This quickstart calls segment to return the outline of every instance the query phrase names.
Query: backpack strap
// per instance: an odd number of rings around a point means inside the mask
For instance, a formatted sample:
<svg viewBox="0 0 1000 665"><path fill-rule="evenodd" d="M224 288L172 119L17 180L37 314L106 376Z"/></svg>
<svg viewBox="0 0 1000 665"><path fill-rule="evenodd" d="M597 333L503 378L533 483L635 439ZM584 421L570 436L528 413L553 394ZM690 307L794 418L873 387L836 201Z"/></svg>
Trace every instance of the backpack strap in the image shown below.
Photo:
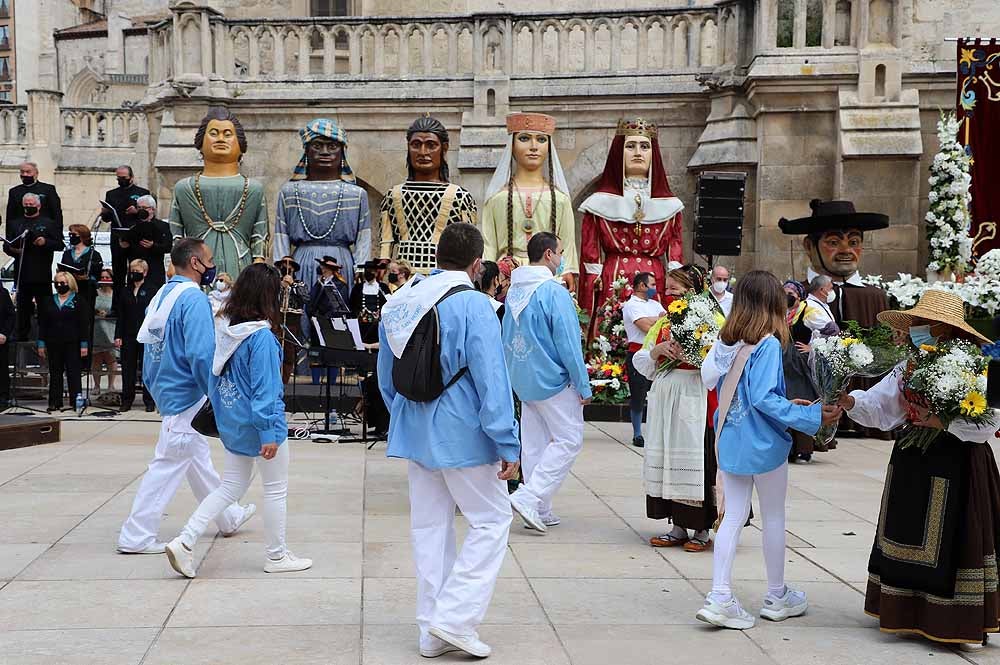
<svg viewBox="0 0 1000 665"><path fill-rule="evenodd" d="M440 323L437 311L437 306L446 299L453 295L464 291L473 290L469 285L463 284L459 284L448 291L438 300L433 309L437 328L437 334L440 335ZM444 390L446 390L456 383L468 370L467 366L459 369L455 374L444 386Z"/></svg>

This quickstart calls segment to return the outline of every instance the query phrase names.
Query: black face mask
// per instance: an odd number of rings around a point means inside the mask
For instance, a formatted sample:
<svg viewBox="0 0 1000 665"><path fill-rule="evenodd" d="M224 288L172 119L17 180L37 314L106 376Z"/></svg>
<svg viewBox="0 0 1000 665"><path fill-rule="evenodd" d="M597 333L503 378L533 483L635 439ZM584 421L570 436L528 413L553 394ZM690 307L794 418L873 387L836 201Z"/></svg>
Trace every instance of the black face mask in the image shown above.
<svg viewBox="0 0 1000 665"><path fill-rule="evenodd" d="M39 208L31 206L24 206L24 215L30 217L34 216L39 213Z"/></svg>
<svg viewBox="0 0 1000 665"><path fill-rule="evenodd" d="M786 297L788 308L790 308L796 305L798 299L794 295L790 294L786 294Z"/></svg>
<svg viewBox="0 0 1000 665"><path fill-rule="evenodd" d="M397 284L399 281L399 274L397 273L389 273L388 278L387 276L388 283L393 284Z"/></svg>
<svg viewBox="0 0 1000 665"><path fill-rule="evenodd" d="M364 273L364 277L365 281L370 281L374 279L375 277L375 271L365 270Z"/></svg>
<svg viewBox="0 0 1000 665"><path fill-rule="evenodd" d="M129 275L131 282L139 282L143 280L145 276L143 272L138 272L132 271Z"/></svg>
<svg viewBox="0 0 1000 665"><path fill-rule="evenodd" d="M75 234L69 234L68 239L69 237L69 243L74 246L80 243L81 239L79 235Z"/></svg>
<svg viewBox="0 0 1000 665"><path fill-rule="evenodd" d="M25 176L21 176L21 181L23 185L28 186L33 185L37 180L33 177Z"/></svg>
<svg viewBox="0 0 1000 665"><path fill-rule="evenodd" d="M131 184L131 178L126 178L118 177L117 180L119 187L124 188L128 188Z"/></svg>
<svg viewBox="0 0 1000 665"><path fill-rule="evenodd" d="M141 221L147 221L151 219L152 215L151 211L140 209L136 215L137 219Z"/></svg>
<svg viewBox="0 0 1000 665"><path fill-rule="evenodd" d="M283 276L294 276L293 271L291 268L281 268L279 273Z"/></svg>
<svg viewBox="0 0 1000 665"><path fill-rule="evenodd" d="M64 295L69 292L70 288L68 284L62 283L55 285L55 289L60 295Z"/></svg>

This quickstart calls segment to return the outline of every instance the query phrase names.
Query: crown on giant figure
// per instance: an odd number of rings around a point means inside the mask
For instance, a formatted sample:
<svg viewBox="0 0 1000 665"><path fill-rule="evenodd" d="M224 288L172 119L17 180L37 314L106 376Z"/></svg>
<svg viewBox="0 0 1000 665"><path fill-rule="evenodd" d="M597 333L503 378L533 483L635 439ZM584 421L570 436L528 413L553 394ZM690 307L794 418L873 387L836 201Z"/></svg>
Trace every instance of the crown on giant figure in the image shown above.
<svg viewBox="0 0 1000 665"><path fill-rule="evenodd" d="M556 121L554 117L545 114L537 113L522 113L520 112L507 115L506 120L507 133L514 134L521 132L540 132L549 135L554 133L556 126Z"/></svg>
<svg viewBox="0 0 1000 665"><path fill-rule="evenodd" d="M628 119L619 119L616 131L616 135L621 136L644 136L650 139L656 139L658 135L657 126L652 122L642 118Z"/></svg>

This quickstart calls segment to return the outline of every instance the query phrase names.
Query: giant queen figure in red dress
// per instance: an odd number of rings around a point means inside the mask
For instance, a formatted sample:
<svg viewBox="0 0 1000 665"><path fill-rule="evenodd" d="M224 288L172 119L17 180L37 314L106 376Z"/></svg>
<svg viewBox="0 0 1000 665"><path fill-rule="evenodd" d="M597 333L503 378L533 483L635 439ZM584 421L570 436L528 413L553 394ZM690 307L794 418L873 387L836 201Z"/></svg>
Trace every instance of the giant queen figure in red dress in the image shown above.
<svg viewBox="0 0 1000 665"><path fill-rule="evenodd" d="M603 173L594 192L581 204L580 211L584 213L582 227L580 305L593 318L613 290L615 278L623 276L631 287L632 276L640 272L649 272L655 275L657 285L662 285L667 262L683 262L682 239L682 202L670 191L659 148L656 125L640 118L620 121L610 148Z"/></svg>

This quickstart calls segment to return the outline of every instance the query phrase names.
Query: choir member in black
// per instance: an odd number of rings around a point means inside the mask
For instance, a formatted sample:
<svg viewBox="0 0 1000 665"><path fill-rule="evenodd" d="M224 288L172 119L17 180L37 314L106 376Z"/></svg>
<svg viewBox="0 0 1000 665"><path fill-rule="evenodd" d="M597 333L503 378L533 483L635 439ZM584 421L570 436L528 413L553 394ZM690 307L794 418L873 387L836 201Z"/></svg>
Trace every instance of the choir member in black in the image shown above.
<svg viewBox="0 0 1000 665"><path fill-rule="evenodd" d="M88 355L90 313L85 302L77 294L77 285L71 273L59 271L52 280L56 293L43 300L40 307L38 348L40 357L48 359L49 382L48 411L62 410L63 378L65 374L71 404L75 403L76 397L81 394L81 359Z"/></svg>
<svg viewBox="0 0 1000 665"><path fill-rule="evenodd" d="M145 286L155 292L166 283L164 257L172 249L172 238L168 223L156 217L157 209L156 201L150 194L138 197L136 221L126 239L118 245L126 250L130 262L135 259L143 259L148 267Z"/></svg>
<svg viewBox="0 0 1000 665"><path fill-rule="evenodd" d="M280 309L282 316L282 322L297 339L302 341L302 318L309 293L305 283L298 279L296 275L301 266L290 256L285 256L274 264L282 276ZM283 384L288 382L294 370L297 348L286 332L282 331L283 348L282 377Z"/></svg>
<svg viewBox="0 0 1000 665"><path fill-rule="evenodd" d="M51 184L38 181L38 166L33 162L25 162L20 165L20 177L22 184L10 188L6 208L6 218L9 232L11 225L22 217L22 211L23 199L26 194L36 194L39 198L42 216L56 221L61 229L63 224L63 216L60 198L55 187Z"/></svg>
<svg viewBox="0 0 1000 665"><path fill-rule="evenodd" d="M325 256L321 259L316 259L319 265L320 276L316 284L312 287L306 309L308 317L327 318L350 315L350 309L347 303L348 296L347 292L348 286L341 274L341 265L331 256Z"/></svg>
<svg viewBox="0 0 1000 665"><path fill-rule="evenodd" d="M477 289L487 295L498 317L502 323L505 310L503 302L509 285L509 278L502 273L498 264L492 261L482 261L482 272L476 284Z"/></svg>
<svg viewBox="0 0 1000 665"><path fill-rule="evenodd" d="M96 294L96 285L103 269L103 258L93 246L91 230L86 226L78 223L68 226L70 247L64 251L60 260L61 269L71 273L77 283L77 295L86 301L89 307L93 310Z"/></svg>
<svg viewBox="0 0 1000 665"><path fill-rule="evenodd" d="M61 223L41 213L41 198L37 194L29 193L24 196L21 215L14 224L8 223L8 239L26 234L12 245L5 245L5 251L17 258L14 273L17 287L16 300L18 314L15 337L20 341L30 340L31 318L35 311L35 305L51 300L52 260L55 252L64 248Z"/></svg>
<svg viewBox="0 0 1000 665"><path fill-rule="evenodd" d="M141 369L144 345L137 341L136 337L144 319L147 307L159 288L150 287L147 282L148 266L143 259L135 259L129 264L128 285L121 290L117 302L117 316L114 337L115 346L119 348L122 368L122 377L121 412L128 412L132 407L135 396L137 378L141 378ZM146 412L152 412L155 408L155 401L143 383L142 394Z"/></svg>
<svg viewBox="0 0 1000 665"><path fill-rule="evenodd" d="M13 335L15 323L15 309L9 291L0 283L0 409L6 408L11 400L9 364L12 357L9 349L13 348Z"/></svg>
<svg viewBox="0 0 1000 665"><path fill-rule="evenodd" d="M150 194L149 190L134 184L134 173L129 165L121 165L116 170L117 187L108 191L104 200L114 208L114 213L106 207L102 207L101 218L112 226L111 240L112 264L116 291L125 286L131 249L125 233L117 229L131 228L139 221L138 210L138 198Z"/></svg>
<svg viewBox="0 0 1000 665"><path fill-rule="evenodd" d="M349 303L352 317L357 318L359 325L362 341L366 343L373 343L378 341L378 329L381 309L386 301L389 294L389 287L383 282L378 280L377 273L380 265L377 260L369 260L363 266L363 280L354 287Z"/></svg>

